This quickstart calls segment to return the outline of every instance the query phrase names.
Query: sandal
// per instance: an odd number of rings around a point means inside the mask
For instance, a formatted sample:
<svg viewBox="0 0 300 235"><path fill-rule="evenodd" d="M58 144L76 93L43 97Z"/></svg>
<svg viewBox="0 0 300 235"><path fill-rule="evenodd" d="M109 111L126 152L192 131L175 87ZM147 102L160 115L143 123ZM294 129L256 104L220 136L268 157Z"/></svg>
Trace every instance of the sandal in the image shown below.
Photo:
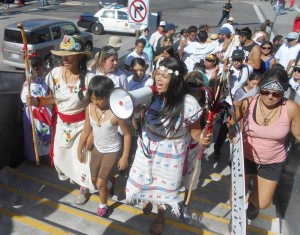
<svg viewBox="0 0 300 235"><path fill-rule="evenodd" d="M161 235L164 227L164 223L165 222L161 223L154 221L151 226L150 231L149 229L150 234L155 235Z"/></svg>
<svg viewBox="0 0 300 235"><path fill-rule="evenodd" d="M152 211L153 207L153 204L151 202L147 202L145 206L143 208L143 212L145 215L149 215Z"/></svg>

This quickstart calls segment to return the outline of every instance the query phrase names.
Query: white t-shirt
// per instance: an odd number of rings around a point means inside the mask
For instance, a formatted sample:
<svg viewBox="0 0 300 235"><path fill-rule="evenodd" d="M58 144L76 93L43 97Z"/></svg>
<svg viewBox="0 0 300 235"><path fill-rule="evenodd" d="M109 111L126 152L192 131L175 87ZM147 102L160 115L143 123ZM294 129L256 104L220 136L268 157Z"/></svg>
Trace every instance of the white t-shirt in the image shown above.
<svg viewBox="0 0 300 235"><path fill-rule="evenodd" d="M128 91L130 91L153 85L153 79L148 76L149 75L144 75L143 79L141 81L137 82L133 79L133 75L132 75L127 78L128 82Z"/></svg>
<svg viewBox="0 0 300 235"><path fill-rule="evenodd" d="M229 24L230 23L226 23L222 25L221 28L226 27L230 30L232 36L233 35L235 34L235 31L233 25Z"/></svg>
<svg viewBox="0 0 300 235"><path fill-rule="evenodd" d="M157 31L155 32L151 35L151 36L149 41L151 46L152 46L155 53L157 45L159 39L164 35Z"/></svg>
<svg viewBox="0 0 300 235"><path fill-rule="evenodd" d="M287 44L285 44L280 47L275 56L276 60L278 60L279 64L281 64L286 69L290 60L292 60L296 59L298 53L300 49L300 45L299 44L295 45L297 46L291 47Z"/></svg>
<svg viewBox="0 0 300 235"><path fill-rule="evenodd" d="M150 63L148 55L144 52L143 51L142 55L137 54L136 50L135 50L129 54L128 55L126 59L125 64L130 66L133 59L136 58L141 58L145 60L146 65L149 65Z"/></svg>
<svg viewBox="0 0 300 235"><path fill-rule="evenodd" d="M189 60L185 62L188 70L188 72L192 72L194 67L195 63L199 63L201 59L205 59L214 49L214 47L210 44L201 44L197 42L193 42L191 43L186 45L183 51L189 54L190 54Z"/></svg>
<svg viewBox="0 0 300 235"><path fill-rule="evenodd" d="M241 69L237 69L233 66L230 66L229 69L234 71L232 75L231 75L229 79L230 85L230 90L233 97L237 90L237 89L242 88L245 83L249 77L253 72L253 67L249 65L248 65L243 64ZM225 101L232 105L232 103L230 95L228 94L226 97ZM248 69L247 70L247 65L248 67Z"/></svg>
<svg viewBox="0 0 300 235"><path fill-rule="evenodd" d="M186 65L188 63L189 59L189 58L191 54L188 53L184 51L182 56L182 60ZM188 40L187 41L187 42L185 46L185 47L190 44L192 43L194 43ZM180 46L179 44L178 51L180 50Z"/></svg>
<svg viewBox="0 0 300 235"><path fill-rule="evenodd" d="M105 76L109 78L113 81L114 85L115 88L119 87L124 89L127 90L128 90L128 87L127 76L123 71L119 70L115 71L114 73L106 74L106 75L101 72L97 70L96 71L95 75L100 75Z"/></svg>

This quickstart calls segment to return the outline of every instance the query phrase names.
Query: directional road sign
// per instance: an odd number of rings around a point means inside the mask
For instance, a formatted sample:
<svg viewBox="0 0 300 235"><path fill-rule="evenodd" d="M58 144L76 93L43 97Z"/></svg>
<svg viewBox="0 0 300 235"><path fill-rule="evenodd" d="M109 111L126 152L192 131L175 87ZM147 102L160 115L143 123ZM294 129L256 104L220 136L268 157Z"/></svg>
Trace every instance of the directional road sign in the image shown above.
<svg viewBox="0 0 300 235"><path fill-rule="evenodd" d="M128 3L128 13L129 11L128 20L131 23L133 23L148 24L148 20L149 4L149 0L129 0Z"/></svg>

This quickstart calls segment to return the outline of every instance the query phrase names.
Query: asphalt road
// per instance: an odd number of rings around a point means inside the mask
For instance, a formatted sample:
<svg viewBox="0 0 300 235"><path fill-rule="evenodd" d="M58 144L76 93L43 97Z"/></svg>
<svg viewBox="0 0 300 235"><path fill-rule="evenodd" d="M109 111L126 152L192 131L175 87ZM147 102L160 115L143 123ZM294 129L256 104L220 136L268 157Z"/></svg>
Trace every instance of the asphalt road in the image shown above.
<svg viewBox="0 0 300 235"><path fill-rule="evenodd" d="M220 18L224 1L211 0L207 1L203 0L150 0L150 12L162 12L162 19L168 22L172 22L178 26L178 30L193 25L207 24L212 26L211 32L217 32L219 28L213 26L216 26ZM4 10L3 6L0 6L0 45L2 46L4 29L6 25L28 19L33 18L49 18L66 19L76 23L79 17L82 12L97 12L99 8L97 0L84 0L80 1L68 1L60 5L56 5L49 1L51 5L40 9L38 1L28 1L24 7L18 7L14 3L8 10ZM259 21L252 5L255 1L244 1L232 0L233 8L232 14L235 19L236 27L244 27L246 24L253 28L259 24ZM119 54L123 55L127 53L129 49L133 47L135 39L132 35L119 35L124 43ZM104 45L105 45L110 35L108 33L103 35L93 35L94 41L94 52L95 52ZM10 70L11 68L2 64L2 55L0 52L0 70Z"/></svg>

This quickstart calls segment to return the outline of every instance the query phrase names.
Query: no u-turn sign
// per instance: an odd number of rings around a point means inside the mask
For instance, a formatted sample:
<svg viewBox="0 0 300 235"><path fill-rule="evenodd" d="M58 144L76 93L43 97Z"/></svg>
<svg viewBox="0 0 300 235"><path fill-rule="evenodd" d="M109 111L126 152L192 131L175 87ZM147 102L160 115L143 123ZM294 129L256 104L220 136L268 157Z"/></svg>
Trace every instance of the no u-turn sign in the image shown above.
<svg viewBox="0 0 300 235"><path fill-rule="evenodd" d="M148 22L149 3L149 1L147 0L129 0L128 3L128 13L129 13L128 17L128 21L132 23L136 23L147 24Z"/></svg>

